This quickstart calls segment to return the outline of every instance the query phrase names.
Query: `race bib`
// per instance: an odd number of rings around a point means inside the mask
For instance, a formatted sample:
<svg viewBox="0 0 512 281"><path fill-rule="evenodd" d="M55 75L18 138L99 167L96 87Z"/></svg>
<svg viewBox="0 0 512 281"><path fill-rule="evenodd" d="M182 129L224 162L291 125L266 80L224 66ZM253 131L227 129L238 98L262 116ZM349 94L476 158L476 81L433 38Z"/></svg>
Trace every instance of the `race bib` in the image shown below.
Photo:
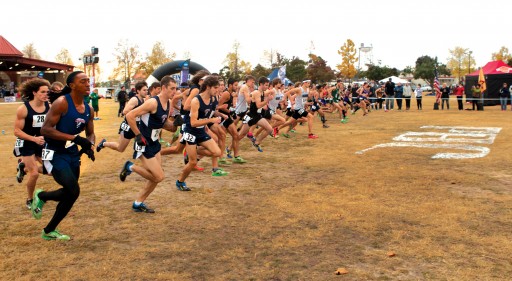
<svg viewBox="0 0 512 281"><path fill-rule="evenodd" d="M194 142L196 141L196 137L193 135L189 133L184 133L182 137L183 139L184 140L188 142Z"/></svg>
<svg viewBox="0 0 512 281"><path fill-rule="evenodd" d="M24 140L22 139L17 138L15 142L15 146L13 147L17 148L20 148L24 146Z"/></svg>
<svg viewBox="0 0 512 281"><path fill-rule="evenodd" d="M45 120L45 115L33 115L33 120L32 127L37 128L43 127L42 126Z"/></svg>
<svg viewBox="0 0 512 281"><path fill-rule="evenodd" d="M130 129L130 127L127 123L123 122L122 122L120 126L122 131L128 132Z"/></svg>
<svg viewBox="0 0 512 281"><path fill-rule="evenodd" d="M314 105L312 105L311 108L312 110L316 110L317 107Z"/></svg>
<svg viewBox="0 0 512 281"><path fill-rule="evenodd" d="M136 143L138 142L134 142L134 150L137 152L145 152L145 146L140 146Z"/></svg>
<svg viewBox="0 0 512 281"><path fill-rule="evenodd" d="M276 114L275 110L270 110L270 115L272 115Z"/></svg>
<svg viewBox="0 0 512 281"><path fill-rule="evenodd" d="M257 113L261 113L262 112L262 108L259 108L257 111Z"/></svg>
<svg viewBox="0 0 512 281"><path fill-rule="evenodd" d="M303 104L307 103L307 98L302 98L302 102Z"/></svg>
<svg viewBox="0 0 512 281"><path fill-rule="evenodd" d="M159 140L159 136L160 136L161 129L153 129L151 133L151 138L154 142L155 141Z"/></svg>
<svg viewBox="0 0 512 281"><path fill-rule="evenodd" d="M42 160L46 160L48 161L53 160L54 152L54 150L47 149L43 149L42 152Z"/></svg>
<svg viewBox="0 0 512 281"><path fill-rule="evenodd" d="M243 119L243 123L247 123L252 119L249 115L245 115Z"/></svg>
<svg viewBox="0 0 512 281"><path fill-rule="evenodd" d="M297 112L301 115L304 113L304 109L301 109Z"/></svg>

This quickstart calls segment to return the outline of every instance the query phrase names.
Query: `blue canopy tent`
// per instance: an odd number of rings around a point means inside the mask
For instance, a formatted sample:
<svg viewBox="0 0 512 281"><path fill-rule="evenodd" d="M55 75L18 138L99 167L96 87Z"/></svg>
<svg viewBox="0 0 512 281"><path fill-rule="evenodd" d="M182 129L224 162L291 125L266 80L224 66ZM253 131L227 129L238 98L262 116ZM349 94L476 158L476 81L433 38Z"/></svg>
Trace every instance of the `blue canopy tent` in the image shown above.
<svg viewBox="0 0 512 281"><path fill-rule="evenodd" d="M280 78L284 85L287 86L294 83L290 80L291 79L286 78L286 67L284 66L280 68L276 68L266 77L271 81L276 78Z"/></svg>

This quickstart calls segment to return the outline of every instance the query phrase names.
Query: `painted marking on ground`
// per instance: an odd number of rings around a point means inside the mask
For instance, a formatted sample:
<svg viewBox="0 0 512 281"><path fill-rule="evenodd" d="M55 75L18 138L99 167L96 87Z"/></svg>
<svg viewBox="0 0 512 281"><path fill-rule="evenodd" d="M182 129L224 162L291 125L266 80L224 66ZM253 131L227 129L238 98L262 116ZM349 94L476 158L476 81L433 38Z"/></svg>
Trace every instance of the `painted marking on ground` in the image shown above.
<svg viewBox="0 0 512 281"><path fill-rule="evenodd" d="M416 132L407 132L398 136L393 138L394 142L379 144L363 150L357 151L356 154L363 154L369 151L377 148L396 147L410 147L455 150L463 150L460 152L446 152L438 153L432 156L433 159L462 159L481 158L486 156L490 152L490 148L476 144L492 144L502 128L490 127L474 127L452 126L423 126L419 129L429 129L434 131Z"/></svg>

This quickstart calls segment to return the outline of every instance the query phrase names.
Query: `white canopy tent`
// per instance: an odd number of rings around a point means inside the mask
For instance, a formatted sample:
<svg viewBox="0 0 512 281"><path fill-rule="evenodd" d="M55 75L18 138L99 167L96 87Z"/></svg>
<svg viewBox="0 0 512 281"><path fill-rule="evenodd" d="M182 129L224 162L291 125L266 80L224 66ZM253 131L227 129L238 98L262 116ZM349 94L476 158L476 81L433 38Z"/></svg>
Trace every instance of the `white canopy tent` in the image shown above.
<svg viewBox="0 0 512 281"><path fill-rule="evenodd" d="M390 78L395 84L398 83L404 84L407 83L411 83L408 80L402 79L398 77L394 76L390 76L390 77L385 78L381 80L379 80L379 83L384 83L388 81L389 81Z"/></svg>

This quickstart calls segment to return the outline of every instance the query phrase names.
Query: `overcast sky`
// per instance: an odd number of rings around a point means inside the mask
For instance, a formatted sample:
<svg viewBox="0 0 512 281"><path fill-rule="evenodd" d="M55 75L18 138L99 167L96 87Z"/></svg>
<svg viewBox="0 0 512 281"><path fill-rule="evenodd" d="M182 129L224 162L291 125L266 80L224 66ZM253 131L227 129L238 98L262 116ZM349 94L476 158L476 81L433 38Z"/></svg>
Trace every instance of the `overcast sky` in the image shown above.
<svg viewBox="0 0 512 281"><path fill-rule="evenodd" d="M99 48L100 64L104 72L112 68L113 54L118 41L126 39L137 45L143 55L150 52L155 42L162 41L167 51L177 53L176 59L183 59L186 52L190 52L192 60L202 65L212 72L218 72L236 40L240 43L240 58L254 65L264 63L263 56L265 50L275 50L290 59L293 55L307 61L309 51L324 58L332 68L342 60L337 51L350 38L358 47L362 44L373 47L371 53L374 63L401 69L414 65L417 58L424 55L438 58L440 62L446 63L450 49L457 47L467 48L473 52L472 59L476 59L477 66L482 66L491 59L492 53L505 46L512 51L511 20L512 1L498 0L479 1L477 6L465 2L450 0L411 1L407 0L335 1L331 0L297 1L273 1L269 0L249 1L213 1L209 0L177 1L90 0L86 1L28 1L2 1L1 34L21 51L28 43L32 42L43 59L53 61L60 50L64 47L71 52L74 64L80 64L79 57L93 45ZM102 80L108 79L104 73Z"/></svg>

